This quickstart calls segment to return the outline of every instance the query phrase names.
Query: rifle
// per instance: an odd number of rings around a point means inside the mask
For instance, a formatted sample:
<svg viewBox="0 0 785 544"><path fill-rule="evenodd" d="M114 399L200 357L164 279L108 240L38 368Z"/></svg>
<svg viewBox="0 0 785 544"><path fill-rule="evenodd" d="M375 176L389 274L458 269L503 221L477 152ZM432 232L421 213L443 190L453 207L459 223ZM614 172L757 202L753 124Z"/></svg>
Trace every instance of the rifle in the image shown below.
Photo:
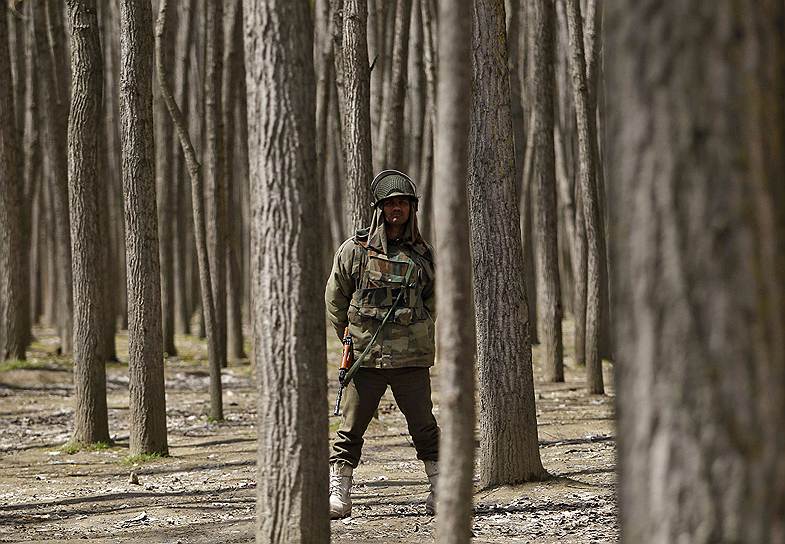
<svg viewBox="0 0 785 544"><path fill-rule="evenodd" d="M351 334L348 327L346 327L343 339L342 338L343 349L341 361L339 369L339 388L335 404L333 415L337 416L340 415L340 405L344 388L348 384L348 380L345 380L347 372L352 365L354 357L353 352L353 342Z"/></svg>
<svg viewBox="0 0 785 544"><path fill-rule="evenodd" d="M343 354L339 371L339 389L333 414L336 416L340 415L340 402L342 398L343 388L350 382L354 375L358 370L361 362L367 357L379 334L401 302L405 289L414 286L410 282L413 267L409 267L403 282L397 296L392 305L386 313L381 323L366 347L358 359L354 360L353 349L353 341L347 325L344 337L342 340L343 346Z"/></svg>

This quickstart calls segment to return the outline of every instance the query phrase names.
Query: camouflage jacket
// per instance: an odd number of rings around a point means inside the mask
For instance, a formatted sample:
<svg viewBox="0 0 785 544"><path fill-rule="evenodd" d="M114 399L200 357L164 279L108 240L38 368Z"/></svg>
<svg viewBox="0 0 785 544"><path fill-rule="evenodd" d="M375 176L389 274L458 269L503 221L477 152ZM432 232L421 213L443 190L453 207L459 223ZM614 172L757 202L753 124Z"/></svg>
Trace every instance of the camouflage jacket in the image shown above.
<svg viewBox="0 0 785 544"><path fill-rule="evenodd" d="M328 319L341 337L347 324L354 341L355 357L360 357L398 295L408 273L409 280L397 308L388 320L361 366L378 368L429 367L433 365L435 349L434 336L435 305L433 256L431 248L423 241L413 244L408 242L398 243L385 240L385 244L373 245L373 236L369 239L369 229L363 229L342 244L336 254L326 288L325 299Z"/></svg>

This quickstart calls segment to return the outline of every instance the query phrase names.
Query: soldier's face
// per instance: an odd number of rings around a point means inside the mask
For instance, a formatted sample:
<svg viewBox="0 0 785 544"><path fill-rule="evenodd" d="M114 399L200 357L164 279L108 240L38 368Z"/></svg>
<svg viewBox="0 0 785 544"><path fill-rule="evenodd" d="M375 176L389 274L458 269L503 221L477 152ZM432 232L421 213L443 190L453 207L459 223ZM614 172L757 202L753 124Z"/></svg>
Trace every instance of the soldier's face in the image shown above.
<svg viewBox="0 0 785 544"><path fill-rule="evenodd" d="M395 197L391 197L383 201L383 210L385 218L385 222L394 225L403 225L409 220L411 209L410 201L407 197L396 196Z"/></svg>

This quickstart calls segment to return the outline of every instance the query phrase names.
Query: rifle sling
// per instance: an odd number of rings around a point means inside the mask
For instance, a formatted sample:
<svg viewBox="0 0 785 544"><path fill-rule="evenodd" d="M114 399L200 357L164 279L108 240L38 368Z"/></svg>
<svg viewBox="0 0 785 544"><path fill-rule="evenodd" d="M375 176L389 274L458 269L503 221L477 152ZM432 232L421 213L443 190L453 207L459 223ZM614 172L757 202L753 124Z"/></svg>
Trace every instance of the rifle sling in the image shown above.
<svg viewBox="0 0 785 544"><path fill-rule="evenodd" d="M393 312L396 310L399 303L406 288L409 287L409 282L414 266L410 265L405 276L405 281L400 290L395 300L383 319L370 341L360 356L355 361L346 373L342 386L348 385L354 375L359 369L361 363L369 353L383 327L385 326Z"/></svg>

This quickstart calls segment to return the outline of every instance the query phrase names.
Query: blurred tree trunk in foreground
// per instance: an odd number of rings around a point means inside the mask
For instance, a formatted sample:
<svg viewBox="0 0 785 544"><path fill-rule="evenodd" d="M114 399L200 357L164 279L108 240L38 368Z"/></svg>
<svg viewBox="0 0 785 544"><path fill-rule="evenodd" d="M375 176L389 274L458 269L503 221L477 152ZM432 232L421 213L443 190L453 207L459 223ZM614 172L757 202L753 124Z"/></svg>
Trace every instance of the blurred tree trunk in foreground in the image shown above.
<svg viewBox="0 0 785 544"><path fill-rule="evenodd" d="M322 266L319 223L314 216L318 209L316 178L315 113L315 88L309 5L305 0L248 0L244 3L248 94L249 143L252 212L253 331L258 387L258 427L256 540L260 543L329 543L327 422L326 417L326 356Z"/></svg>
<svg viewBox="0 0 785 544"><path fill-rule="evenodd" d="M440 106L438 114L434 187L434 222L436 254L439 258L436 285L437 313L440 325L437 329L440 372L441 423L440 448L440 476L437 492L437 541L441 544L468 543L471 538L473 491L475 407L475 375L474 364L475 346L474 315L465 309L473 307L471 269L465 265L471 261L468 204L466 183L468 172L468 137L471 107L471 42L465 38L471 31L471 3L462 2L454 5L443 2L440 13L439 49L440 53L438 99Z"/></svg>
<svg viewBox="0 0 785 544"><path fill-rule="evenodd" d="M610 167L615 316L625 316L616 323L619 430L621 527L623 542L720 542L785 543L785 292L785 47L785 7L781 1L739 2L666 2L625 0L607 4L608 87L614 94L609 102Z"/></svg>

